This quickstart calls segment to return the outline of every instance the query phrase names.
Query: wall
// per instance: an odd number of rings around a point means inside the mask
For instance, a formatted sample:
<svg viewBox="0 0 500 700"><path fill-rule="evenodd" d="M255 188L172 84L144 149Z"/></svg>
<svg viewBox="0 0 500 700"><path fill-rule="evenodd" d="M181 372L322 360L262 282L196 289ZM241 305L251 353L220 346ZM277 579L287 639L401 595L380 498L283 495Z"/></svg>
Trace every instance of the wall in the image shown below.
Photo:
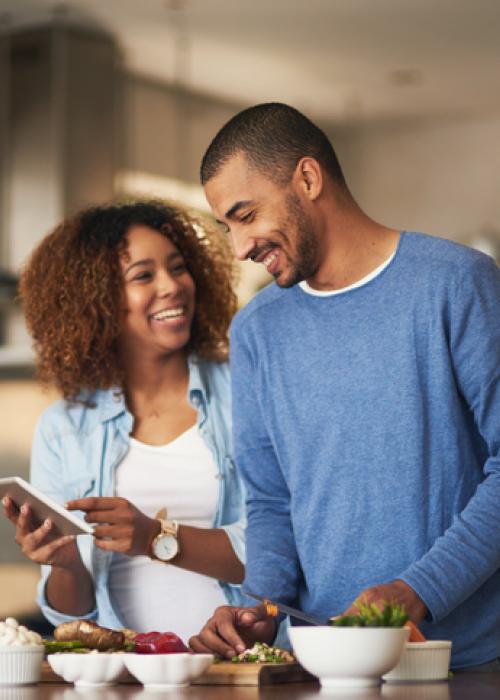
<svg viewBox="0 0 500 700"><path fill-rule="evenodd" d="M120 159L120 170L135 171L176 179L198 184L200 160L206 148L218 129L234 114L241 109L241 104L219 101L207 96L190 94L141 77L124 74L122 85L121 111L122 115L122 149Z"/></svg>
<svg viewBox="0 0 500 700"><path fill-rule="evenodd" d="M424 120L407 123L378 124L355 126L343 132L344 165L352 192L366 211L376 219L395 227L415 229L458 240L469 241L486 230L495 231L500 240L500 113L466 118Z"/></svg>

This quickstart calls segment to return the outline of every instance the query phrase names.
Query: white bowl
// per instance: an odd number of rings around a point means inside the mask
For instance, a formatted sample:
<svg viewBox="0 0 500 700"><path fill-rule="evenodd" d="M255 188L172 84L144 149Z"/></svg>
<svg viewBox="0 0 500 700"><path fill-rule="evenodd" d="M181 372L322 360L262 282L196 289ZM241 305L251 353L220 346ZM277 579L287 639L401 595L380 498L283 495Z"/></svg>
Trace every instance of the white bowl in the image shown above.
<svg viewBox="0 0 500 700"><path fill-rule="evenodd" d="M398 663L391 671L383 676L384 680L388 682L429 681L448 680L452 641L429 641L407 643Z"/></svg>
<svg viewBox="0 0 500 700"><path fill-rule="evenodd" d="M65 681L74 683L78 687L99 687L108 686L118 682L125 674L124 653L77 653L65 652L48 655L47 660L54 672L62 677Z"/></svg>
<svg viewBox="0 0 500 700"><path fill-rule="evenodd" d="M328 688L351 687L366 687L379 684L381 676L396 665L404 648L409 632L407 628L377 628L355 627L313 626L304 627L292 626L288 631L295 655L302 666L311 673L319 678L322 686Z"/></svg>
<svg viewBox="0 0 500 700"><path fill-rule="evenodd" d="M11 685L24 685L36 683L40 680L42 663L44 656L44 649L43 645L18 646L12 646L0 646L0 686Z"/></svg>
<svg viewBox="0 0 500 700"><path fill-rule="evenodd" d="M192 680L202 674L214 660L213 654L195 654L187 653L157 654L143 654L131 653L125 654L125 665L129 672L133 675L145 686L150 689L161 689L188 685Z"/></svg>

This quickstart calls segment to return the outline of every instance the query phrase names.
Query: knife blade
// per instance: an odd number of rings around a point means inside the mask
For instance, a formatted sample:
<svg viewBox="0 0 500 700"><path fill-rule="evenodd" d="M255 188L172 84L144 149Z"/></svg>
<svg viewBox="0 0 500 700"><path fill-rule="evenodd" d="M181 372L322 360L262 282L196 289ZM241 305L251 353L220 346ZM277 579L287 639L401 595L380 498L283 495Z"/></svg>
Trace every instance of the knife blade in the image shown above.
<svg viewBox="0 0 500 700"><path fill-rule="evenodd" d="M274 605L280 611L290 616L316 626L323 626L329 623L292 607L255 594L246 589L242 589L242 592L246 595L266 605Z"/></svg>

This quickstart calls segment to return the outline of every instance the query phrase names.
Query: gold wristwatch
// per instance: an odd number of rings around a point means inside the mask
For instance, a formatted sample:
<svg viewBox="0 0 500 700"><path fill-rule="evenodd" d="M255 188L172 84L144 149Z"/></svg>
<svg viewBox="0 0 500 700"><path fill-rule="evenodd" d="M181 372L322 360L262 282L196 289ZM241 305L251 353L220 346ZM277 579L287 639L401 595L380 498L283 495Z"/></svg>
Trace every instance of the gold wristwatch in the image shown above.
<svg viewBox="0 0 500 700"><path fill-rule="evenodd" d="M162 509L156 519L160 522L161 529L158 535L152 540L150 548L150 557L155 560L166 562L172 561L179 552L178 531L178 522L174 520L168 520L158 516L166 514L166 510Z"/></svg>

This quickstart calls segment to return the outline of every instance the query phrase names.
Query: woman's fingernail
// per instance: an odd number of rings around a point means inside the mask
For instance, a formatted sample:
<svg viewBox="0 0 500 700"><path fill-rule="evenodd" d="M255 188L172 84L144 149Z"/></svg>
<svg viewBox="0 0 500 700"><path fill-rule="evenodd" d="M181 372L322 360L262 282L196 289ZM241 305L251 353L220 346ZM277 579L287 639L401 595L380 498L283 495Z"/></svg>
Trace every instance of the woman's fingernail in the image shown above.
<svg viewBox="0 0 500 700"><path fill-rule="evenodd" d="M238 654L243 652L244 650L245 652L245 646L240 644L236 646L236 650Z"/></svg>
<svg viewBox="0 0 500 700"><path fill-rule="evenodd" d="M51 525L51 523L50 519L46 519L43 524L46 529L50 529Z"/></svg>
<svg viewBox="0 0 500 700"><path fill-rule="evenodd" d="M27 504L23 504L20 509L23 514L27 514L29 510L29 506Z"/></svg>

